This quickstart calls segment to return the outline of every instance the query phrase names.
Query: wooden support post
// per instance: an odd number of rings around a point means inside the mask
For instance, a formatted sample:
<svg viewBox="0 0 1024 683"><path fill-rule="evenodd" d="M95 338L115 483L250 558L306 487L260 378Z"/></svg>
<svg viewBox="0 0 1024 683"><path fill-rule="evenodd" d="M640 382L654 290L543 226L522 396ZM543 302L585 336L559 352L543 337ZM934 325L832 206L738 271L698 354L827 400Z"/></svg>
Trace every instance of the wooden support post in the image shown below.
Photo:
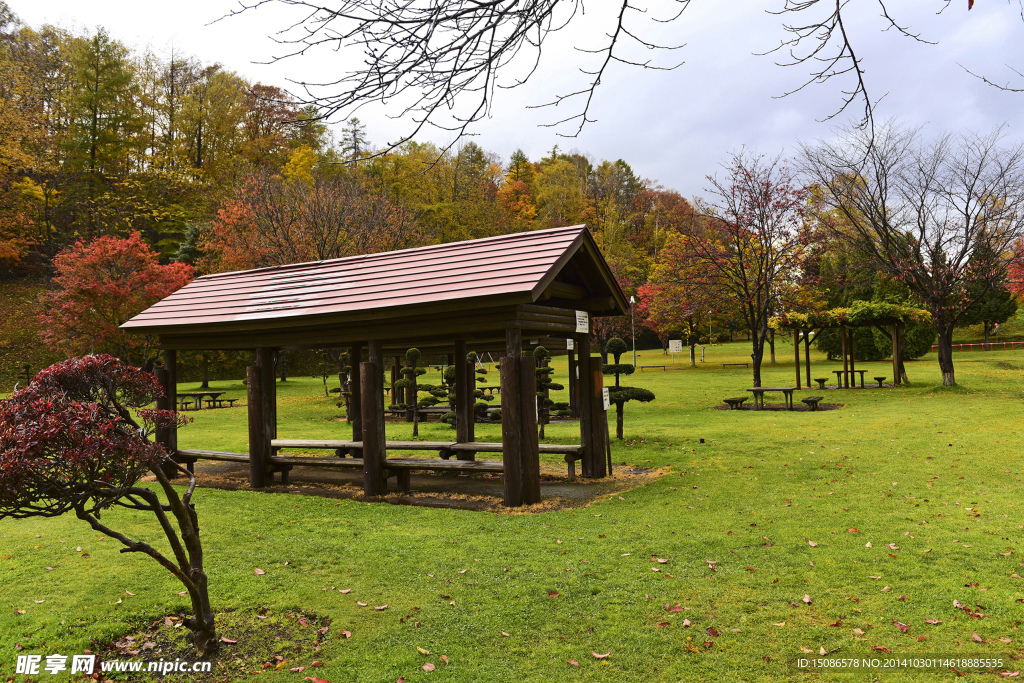
<svg viewBox="0 0 1024 683"><path fill-rule="evenodd" d="M172 410L175 400L169 390L169 374L165 367L155 369L154 373L158 382L165 393L156 399L154 407L158 410ZM157 427L154 440L159 444L174 458L175 452L171 447L170 438L171 431L170 427ZM164 474L169 478L174 478L179 473L173 463L167 462L162 467Z"/></svg>
<svg viewBox="0 0 1024 683"><path fill-rule="evenodd" d="M456 442L465 443L473 441L475 423L473 381L475 377L475 369L467 359L467 342L463 339L456 339L455 344L454 360L455 378L455 384ZM475 454L470 451L464 452L460 451L456 457L461 460L475 460Z"/></svg>
<svg viewBox="0 0 1024 683"><path fill-rule="evenodd" d="M848 375L848 352L847 335L845 326L840 327L842 361L843 363L843 370L842 381L838 383L838 388L849 388Z"/></svg>
<svg viewBox="0 0 1024 683"><path fill-rule="evenodd" d="M522 444L521 414L522 402L520 395L522 359L520 355L506 355L500 362L500 381L502 400L502 448L504 468L503 478L504 496L504 505L510 507L522 506L523 498Z"/></svg>
<svg viewBox="0 0 1024 683"><path fill-rule="evenodd" d="M269 441L264 432L264 424L262 390L262 378L260 370L257 366L247 366L247 396L250 470L250 488L257 489L263 488L265 484L265 468L269 454Z"/></svg>
<svg viewBox="0 0 1024 683"><path fill-rule="evenodd" d="M569 380L568 384L569 394L569 406L572 418L579 418L579 414L577 393L578 389L577 372L578 367L576 358L575 343L574 344L574 349L568 351L568 366Z"/></svg>
<svg viewBox="0 0 1024 683"><path fill-rule="evenodd" d="M381 342L370 342L369 361L359 365L362 395L363 450L364 476L364 494L369 497L379 496L387 493L386 467L386 441L383 393L383 356Z"/></svg>
<svg viewBox="0 0 1024 683"><path fill-rule="evenodd" d="M589 365L592 390L592 442L594 446L593 450L591 467L592 477L599 478L607 477L608 472L605 454L608 447L608 416L603 404L603 360L601 356L594 356L589 358Z"/></svg>
<svg viewBox="0 0 1024 683"><path fill-rule="evenodd" d="M362 394L361 387L360 366L362 361L363 349L363 343L355 343L349 348L350 372L350 397L349 404L352 414L347 417L352 429L352 441L363 441ZM354 447L351 451L352 457L357 458L362 456L359 450Z"/></svg>
<svg viewBox="0 0 1024 683"><path fill-rule="evenodd" d="M577 397L580 420L580 437L583 450L581 457L581 477L594 477L593 460L602 456L596 449L593 437L595 418L593 410L593 402L591 398L593 393L592 376L588 370L591 355L589 334L578 334L576 338L576 345L579 351Z"/></svg>
<svg viewBox="0 0 1024 683"><path fill-rule="evenodd" d="M520 373L520 395L522 403L519 423L521 431L521 467L523 479L523 502L528 505L540 502L539 447L537 418L538 414L537 405L536 359L532 355L521 358Z"/></svg>
<svg viewBox="0 0 1024 683"><path fill-rule="evenodd" d="M800 345L799 330L794 330L794 339L795 361L796 385L797 389L801 389L801 374L800 351Z"/></svg>
<svg viewBox="0 0 1024 683"><path fill-rule="evenodd" d="M273 349L258 348L256 352L256 362L260 377L260 393L261 411L263 426L263 435L266 442L263 449L265 459L263 463L266 479L273 482L273 471L270 466L269 458L275 453L270 444L270 440L277 438L276 374L275 369L275 354Z"/></svg>
<svg viewBox="0 0 1024 683"><path fill-rule="evenodd" d="M177 413L177 373L176 350L168 349L164 351L164 367L168 373L165 388L170 404L169 409ZM169 434L168 449L172 454L176 452L178 447L177 425L172 425L169 429ZM192 471L192 466L190 462L188 470Z"/></svg>

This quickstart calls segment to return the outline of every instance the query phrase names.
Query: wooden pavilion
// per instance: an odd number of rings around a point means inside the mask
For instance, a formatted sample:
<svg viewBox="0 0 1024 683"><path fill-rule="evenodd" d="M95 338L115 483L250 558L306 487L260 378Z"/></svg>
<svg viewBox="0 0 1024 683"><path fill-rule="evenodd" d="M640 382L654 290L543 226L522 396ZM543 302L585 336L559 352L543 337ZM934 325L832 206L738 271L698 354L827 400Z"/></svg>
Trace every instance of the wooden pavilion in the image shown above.
<svg viewBox="0 0 1024 683"><path fill-rule="evenodd" d="M407 489L411 469L501 471L504 477L504 504L512 506L539 501L539 446L536 421L535 359L522 353L532 339L572 339L578 359L573 388L580 417L581 444L558 447L544 446L545 451L564 453L568 464L580 459L583 477L605 477L606 422L601 401L601 358L590 354L589 316L627 315L628 303L586 226L580 225L356 257L202 276L122 325L126 331L158 336L165 358L161 373L169 398L165 408L175 408L177 350L255 350L255 365L247 368L249 453L239 454L178 450L174 431L158 435L179 458L192 462L199 457L249 461L251 487L260 489L279 470L284 479L293 464L362 467L366 496L386 494L389 474L397 475L399 487ZM274 361L278 350L286 348L349 348L352 367L352 440L318 441L277 437ZM427 449L419 442L386 442L383 375L389 361L414 346L429 354L450 354L455 358L456 428L455 441L427 446L440 452L443 459L388 458L387 450ZM468 351L500 351L502 443L488 444L474 442L473 365L465 360ZM290 448L324 448L350 452L362 458L302 458L281 456L278 451ZM501 452L502 462L476 461L476 452Z"/></svg>

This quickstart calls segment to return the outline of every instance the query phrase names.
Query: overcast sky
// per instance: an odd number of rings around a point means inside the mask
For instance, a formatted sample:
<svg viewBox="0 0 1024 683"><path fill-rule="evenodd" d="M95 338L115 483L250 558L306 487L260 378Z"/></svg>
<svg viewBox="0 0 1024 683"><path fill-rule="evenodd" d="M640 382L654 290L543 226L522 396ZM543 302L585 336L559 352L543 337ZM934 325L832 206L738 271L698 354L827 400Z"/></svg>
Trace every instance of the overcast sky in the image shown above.
<svg viewBox="0 0 1024 683"><path fill-rule="evenodd" d="M851 81L836 80L778 99L808 78L807 66L776 67L777 56L755 56L784 40L783 18L764 11L781 7L783 0L696 0L680 18L666 25L635 19L632 26L646 39L665 45L686 43L681 50L652 54L640 48L628 53L666 67L683 60L683 66L666 72L619 65L607 73L590 110L591 122L577 138L562 138L552 129L537 126L563 118L565 110L525 109L580 87L581 48L601 47L602 34L610 28L603 9L617 4L607 0L590 1L587 15L553 38L543 56L538 76L525 87L500 91L490 119L475 127L476 143L506 159L518 147L536 161L556 144L564 151L576 148L599 159L625 159L637 173L691 197L705 193L706 175L716 172L727 154L744 146L771 154L793 155L798 143L829 136L837 123L856 122L863 110L858 104L833 122L820 122L835 111ZM1009 69L1024 71L1024 28L1020 0L979 0L969 13L966 0L890 0L891 16L935 45L916 42L885 28L877 0L851 0L847 28L864 62L871 95L879 102L877 118L897 117L933 132L969 129L986 132L1003 124L1010 140L1024 139L1024 93L1003 93L968 74L960 65L998 82L1024 87L1024 79ZM327 80L346 71L346 56L327 53L263 64L284 50L269 37L297 15L275 5L212 23L239 5L229 0L178 0L162 3L115 0L7 0L14 11L32 27L51 22L82 33L103 25L116 40L166 56L172 47L208 63L219 62L250 80L287 87L289 81ZM394 110L367 108L359 113L371 142L379 146L402 135L408 128L386 116ZM666 16L677 3L672 0L651 0L652 16ZM426 134L425 139L444 144L448 139L440 131Z"/></svg>

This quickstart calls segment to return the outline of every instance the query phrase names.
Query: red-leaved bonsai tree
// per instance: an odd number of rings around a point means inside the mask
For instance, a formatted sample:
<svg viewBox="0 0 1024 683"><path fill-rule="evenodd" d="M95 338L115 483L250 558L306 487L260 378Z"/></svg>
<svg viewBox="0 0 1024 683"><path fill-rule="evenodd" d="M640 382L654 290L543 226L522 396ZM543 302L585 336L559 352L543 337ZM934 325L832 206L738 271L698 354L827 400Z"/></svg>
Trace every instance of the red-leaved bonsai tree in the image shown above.
<svg viewBox="0 0 1024 683"><path fill-rule="evenodd" d="M171 411L146 408L165 392L152 375L108 355L92 355L63 361L40 372L28 386L0 402L0 518L55 517L72 511L95 530L123 543L122 552L141 552L153 558L185 584L195 615L184 623L191 630L199 656L205 656L219 647L210 604L197 518L190 503L196 479L183 467L173 461L163 446L148 439L159 428L188 422ZM115 506L154 513L169 543L171 558L145 542L133 540L101 523L101 512ZM171 484L164 469L176 469L190 478L183 496ZM154 474L165 496L166 503L151 489L137 484L147 472Z"/></svg>

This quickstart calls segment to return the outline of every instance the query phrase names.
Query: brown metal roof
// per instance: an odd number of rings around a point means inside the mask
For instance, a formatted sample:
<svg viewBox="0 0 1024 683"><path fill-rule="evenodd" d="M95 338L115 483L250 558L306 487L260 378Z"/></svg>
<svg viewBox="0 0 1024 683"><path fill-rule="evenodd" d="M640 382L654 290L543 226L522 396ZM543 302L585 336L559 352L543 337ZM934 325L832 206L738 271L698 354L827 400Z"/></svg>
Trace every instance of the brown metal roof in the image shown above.
<svg viewBox="0 0 1024 683"><path fill-rule="evenodd" d="M421 314L426 310L464 310L498 304L531 303L537 301L575 255L582 253L589 278L587 295L611 297L615 303L605 315L624 314L627 304L586 226L572 226L370 255L203 276L121 325L129 331L176 335L200 333L205 330L260 329L264 324L276 327L293 322L299 326L338 319L355 320L407 314Z"/></svg>

